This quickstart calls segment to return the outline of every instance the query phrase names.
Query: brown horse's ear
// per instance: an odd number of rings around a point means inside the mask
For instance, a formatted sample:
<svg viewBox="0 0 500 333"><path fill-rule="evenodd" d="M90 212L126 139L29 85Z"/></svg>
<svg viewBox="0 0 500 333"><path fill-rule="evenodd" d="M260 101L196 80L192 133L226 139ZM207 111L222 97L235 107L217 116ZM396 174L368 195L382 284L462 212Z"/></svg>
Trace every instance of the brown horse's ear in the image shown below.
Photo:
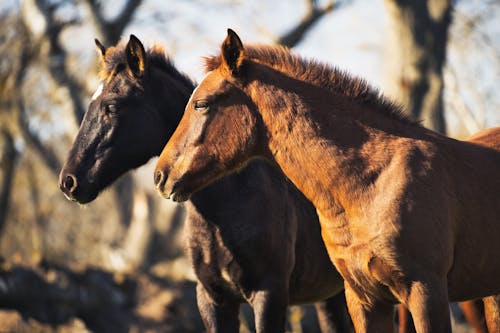
<svg viewBox="0 0 500 333"><path fill-rule="evenodd" d="M142 76L145 68L146 54L144 47L138 38L131 33L129 41L126 46L126 56L128 65L131 71L134 75L138 77Z"/></svg>
<svg viewBox="0 0 500 333"><path fill-rule="evenodd" d="M222 66L226 69L232 74L237 74L241 66L243 60L244 50L243 45L240 39L236 33L233 30L229 29L227 31L228 34L221 47L222 60Z"/></svg>
<svg viewBox="0 0 500 333"><path fill-rule="evenodd" d="M106 52L106 48L96 37L94 40L97 47L99 53L100 53L103 58Z"/></svg>

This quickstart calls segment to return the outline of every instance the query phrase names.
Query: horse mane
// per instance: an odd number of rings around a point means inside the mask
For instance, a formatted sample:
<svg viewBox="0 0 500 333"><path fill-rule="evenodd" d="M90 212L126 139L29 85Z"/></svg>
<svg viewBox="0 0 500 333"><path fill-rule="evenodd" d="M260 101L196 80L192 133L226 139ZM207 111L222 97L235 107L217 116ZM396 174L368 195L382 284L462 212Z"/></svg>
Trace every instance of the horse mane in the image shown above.
<svg viewBox="0 0 500 333"><path fill-rule="evenodd" d="M166 54L163 46L155 43L146 50L146 66L159 69L171 75L180 80L180 82L185 82L191 90L195 84L188 76L178 71L171 60ZM109 47L106 51L99 75L100 79L104 81L108 80L116 73L119 66L125 66L127 62L125 51L127 42L124 40L114 46Z"/></svg>
<svg viewBox="0 0 500 333"><path fill-rule="evenodd" d="M379 90L369 85L364 79L351 75L347 72L330 65L323 63L313 59L306 59L291 52L288 48L281 46L259 45L250 45L245 47L244 52L244 61L248 60L263 64L298 80L307 82L330 91L350 98L355 102L372 107L394 119L410 124L420 126L420 123L405 113L402 107L385 98ZM218 68L222 62L221 54L204 58L205 62L205 71L207 72Z"/></svg>

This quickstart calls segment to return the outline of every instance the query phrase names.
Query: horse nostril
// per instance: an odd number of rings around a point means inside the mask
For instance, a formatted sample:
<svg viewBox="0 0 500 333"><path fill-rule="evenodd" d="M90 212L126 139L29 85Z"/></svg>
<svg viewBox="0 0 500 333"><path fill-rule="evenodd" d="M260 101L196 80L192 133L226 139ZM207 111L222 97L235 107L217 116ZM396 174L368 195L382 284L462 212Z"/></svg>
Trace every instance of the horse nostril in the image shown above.
<svg viewBox="0 0 500 333"><path fill-rule="evenodd" d="M163 172L159 170L157 171L156 171L155 175L154 182L156 186L159 186L163 180L164 176L163 177Z"/></svg>
<svg viewBox="0 0 500 333"><path fill-rule="evenodd" d="M77 182L76 177L70 174L71 175L67 175L63 183L64 188L70 193L72 193L76 190L77 186Z"/></svg>

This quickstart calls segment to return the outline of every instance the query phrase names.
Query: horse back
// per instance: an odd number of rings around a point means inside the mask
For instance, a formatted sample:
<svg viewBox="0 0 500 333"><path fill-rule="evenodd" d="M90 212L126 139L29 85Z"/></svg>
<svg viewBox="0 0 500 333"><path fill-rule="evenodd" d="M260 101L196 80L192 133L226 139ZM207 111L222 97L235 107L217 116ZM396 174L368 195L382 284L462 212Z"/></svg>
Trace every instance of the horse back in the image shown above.
<svg viewBox="0 0 500 333"><path fill-rule="evenodd" d="M500 127L494 127L496 128L487 129L477 133L471 136L467 141L470 142L487 147L497 150L500 150Z"/></svg>
<svg viewBox="0 0 500 333"><path fill-rule="evenodd" d="M449 167L449 175L454 185L454 201L455 239L454 265L449 274L450 297L456 299L466 299L468 293L488 295L500 293L496 279L500 274L500 264L497 259L500 255L500 243L498 239L500 232L500 126L478 133L465 142L454 142L455 161ZM461 291L455 293L456 289Z"/></svg>

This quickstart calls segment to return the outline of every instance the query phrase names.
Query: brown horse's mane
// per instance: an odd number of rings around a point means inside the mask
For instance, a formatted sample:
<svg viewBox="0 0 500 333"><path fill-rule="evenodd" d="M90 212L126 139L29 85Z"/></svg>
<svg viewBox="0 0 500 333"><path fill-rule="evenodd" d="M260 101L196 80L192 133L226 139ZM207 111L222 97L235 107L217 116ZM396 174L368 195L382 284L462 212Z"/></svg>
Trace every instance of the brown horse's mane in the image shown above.
<svg viewBox="0 0 500 333"><path fill-rule="evenodd" d="M390 117L408 124L420 126L419 122L413 119L400 107L383 96L379 90L369 85L364 79L350 75L350 74L331 65L325 64L313 59L309 60L295 54L285 47L281 46L257 45L246 45L244 51L244 62L248 60L260 63L268 66L291 77L329 90L335 93L346 96L357 102L371 107L386 114ZM215 69L221 65L222 61L221 54L205 58L205 69L207 72Z"/></svg>
<svg viewBox="0 0 500 333"><path fill-rule="evenodd" d="M171 60L166 54L163 46L158 44L154 44L146 50L146 56L147 66L161 70L174 76L180 80L180 82L187 82L190 88L196 84L186 75L178 71ZM101 80L106 81L112 78L116 74L118 66L124 66L127 62L125 50L127 41L123 40L118 45L107 48L99 75Z"/></svg>

